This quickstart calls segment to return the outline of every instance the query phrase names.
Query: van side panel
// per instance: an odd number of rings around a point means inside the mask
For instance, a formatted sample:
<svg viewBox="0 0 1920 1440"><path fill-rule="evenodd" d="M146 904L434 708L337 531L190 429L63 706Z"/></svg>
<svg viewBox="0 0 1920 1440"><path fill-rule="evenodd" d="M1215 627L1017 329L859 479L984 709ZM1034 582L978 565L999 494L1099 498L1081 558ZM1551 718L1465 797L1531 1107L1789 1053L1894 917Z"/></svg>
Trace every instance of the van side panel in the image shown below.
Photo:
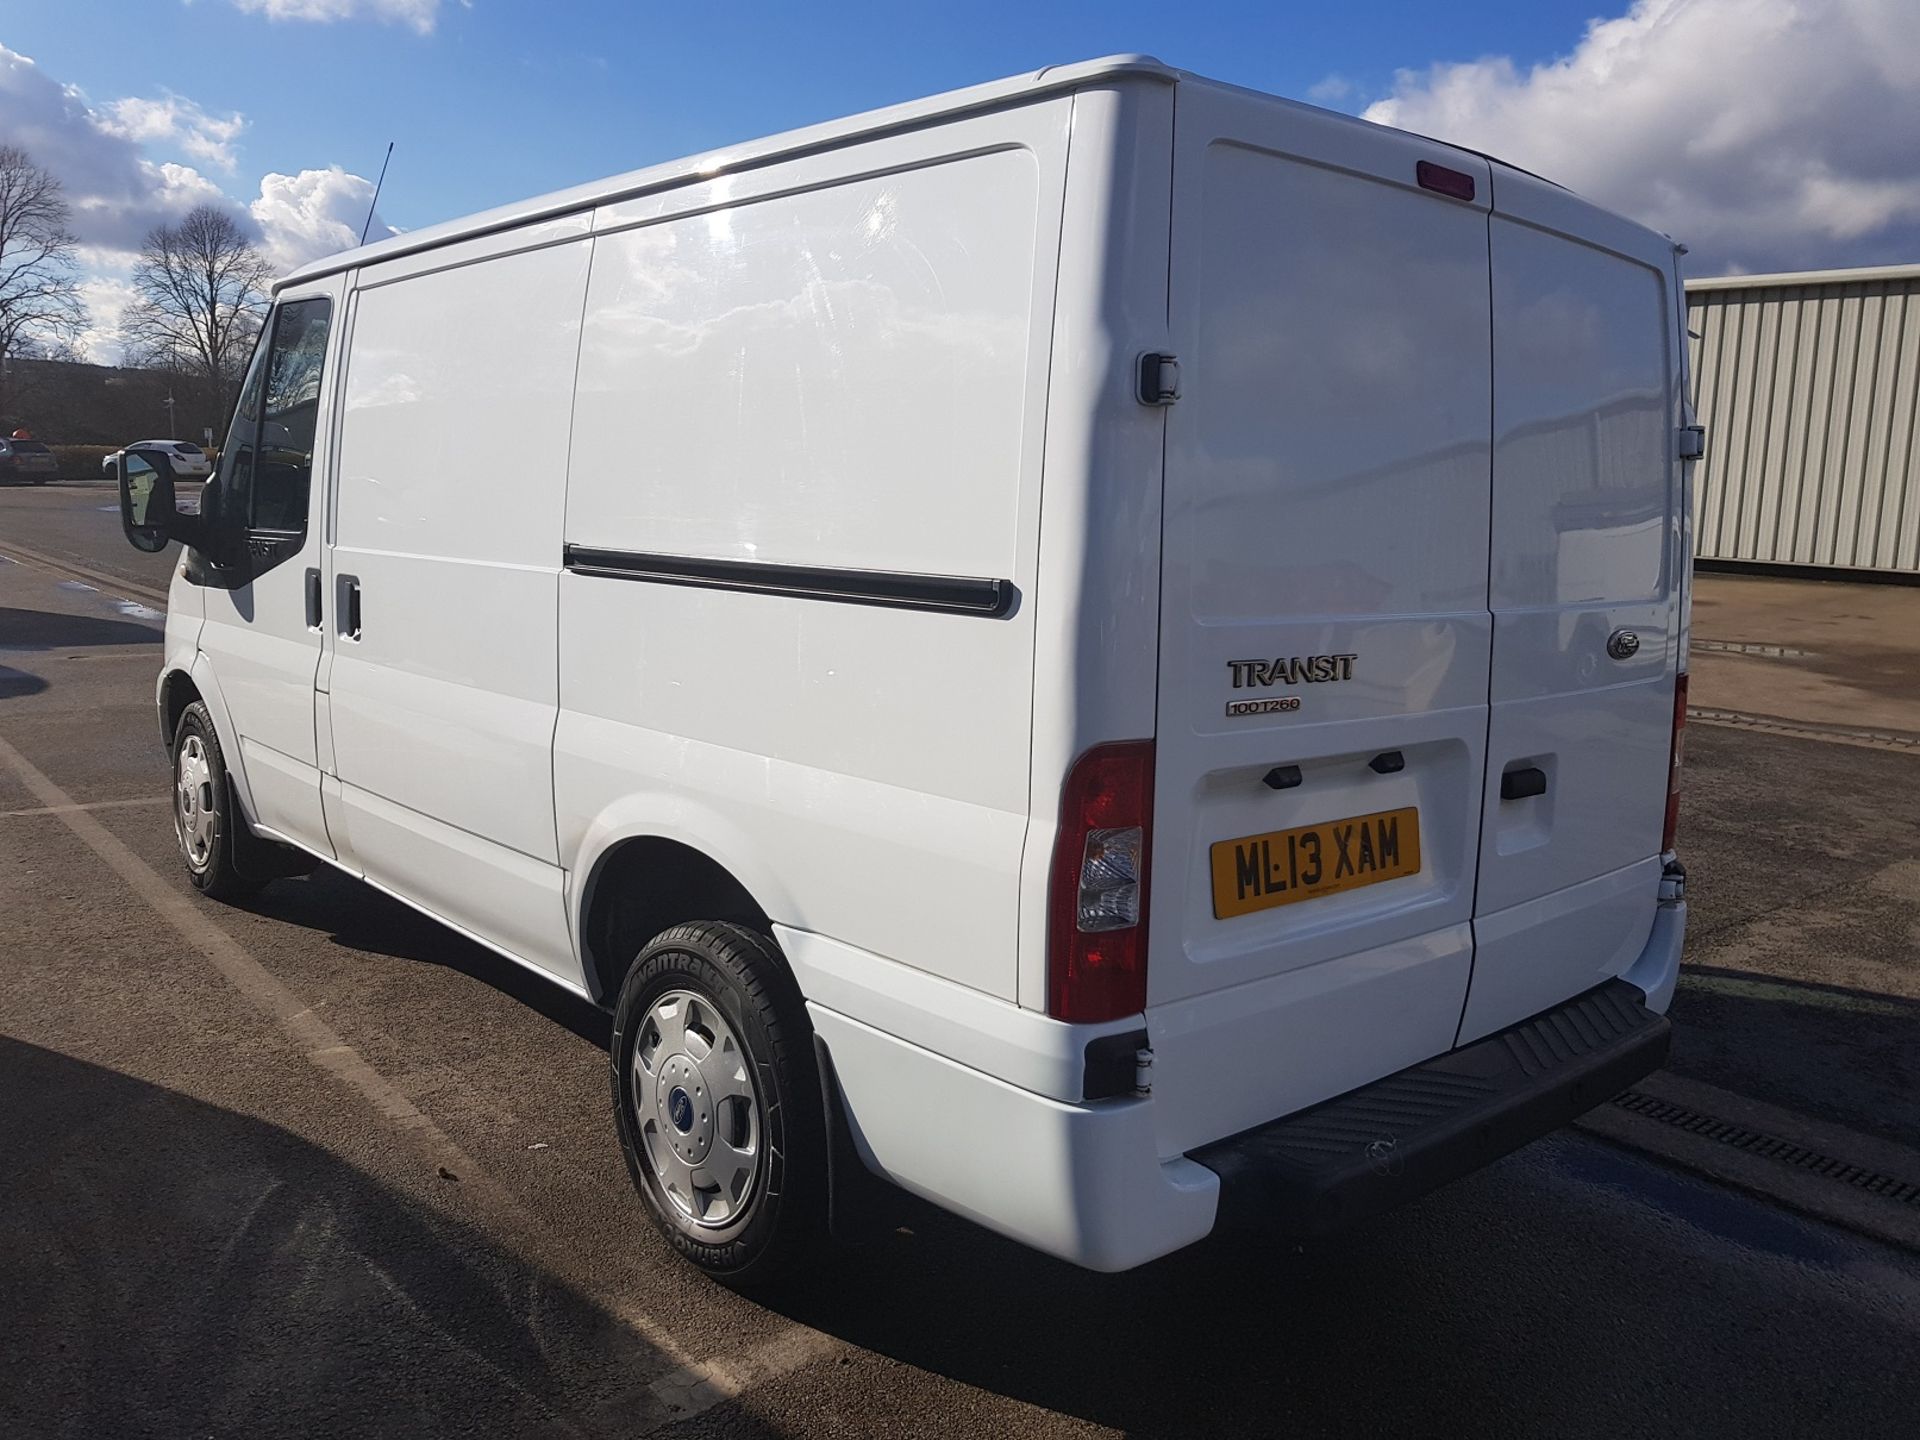
<svg viewBox="0 0 1920 1440"><path fill-rule="evenodd" d="M1046 582L1037 607L1029 836L1023 863L1020 1004L1037 1012L1046 1009L1048 890L1063 780L1074 758L1099 742L1150 738L1155 731L1160 595L1160 533L1166 410L1139 404L1132 381L1135 358L1145 350L1167 350L1168 237L1175 87L1142 77L1076 91L1051 351L1045 468L1046 506L1040 524L1040 572ZM1107 1028L1117 1031L1138 1029L1130 1017Z"/></svg>
<svg viewBox="0 0 1920 1440"><path fill-rule="evenodd" d="M1026 832L1036 530L1050 323L1069 103L1063 98L801 160L749 177L761 194L743 203L703 186L682 197L691 214L649 196L641 224L615 206L601 215L585 312L564 540L595 558L560 579L561 700L554 762L562 854L584 868L609 834L600 817L619 806L627 830L692 803L712 813L715 830L749 838L794 898L772 919L1010 1000L1015 992L1019 863ZM1006 613L954 613L923 603L930 576L1004 584ZM726 562L725 585L658 575L675 558ZM905 586L909 604L866 603L874 586Z"/></svg>

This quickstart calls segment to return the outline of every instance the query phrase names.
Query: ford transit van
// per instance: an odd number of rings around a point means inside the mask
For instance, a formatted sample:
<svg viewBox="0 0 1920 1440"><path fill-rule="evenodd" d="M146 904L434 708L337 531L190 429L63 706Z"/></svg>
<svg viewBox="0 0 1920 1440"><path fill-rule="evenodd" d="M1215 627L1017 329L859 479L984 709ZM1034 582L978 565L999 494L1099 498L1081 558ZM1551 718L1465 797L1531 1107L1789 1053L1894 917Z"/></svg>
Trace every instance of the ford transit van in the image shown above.
<svg viewBox="0 0 1920 1440"><path fill-rule="evenodd" d="M1487 1162L1600 1102L1662 1063L1686 912L1673 831L1685 678L1691 458L1679 246L1487 156L1124 57L1053 69L568 190L319 260L279 282L214 476L191 514L163 452L134 447L121 464L127 534L147 550L181 540L157 699L188 876L221 899L325 862L611 1011L613 1116L639 1195L682 1254L735 1284L777 1273L891 1184L1080 1266L1120 1271L1239 1224L1308 1237L1354 1222Z"/></svg>

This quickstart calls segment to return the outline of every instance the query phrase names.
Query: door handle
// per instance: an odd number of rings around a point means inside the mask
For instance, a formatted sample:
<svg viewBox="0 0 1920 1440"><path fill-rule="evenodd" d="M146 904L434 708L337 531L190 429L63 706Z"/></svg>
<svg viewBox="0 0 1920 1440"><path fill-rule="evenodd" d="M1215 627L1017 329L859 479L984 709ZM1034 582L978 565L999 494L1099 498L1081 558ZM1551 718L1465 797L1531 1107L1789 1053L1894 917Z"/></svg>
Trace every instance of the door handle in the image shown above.
<svg viewBox="0 0 1920 1440"><path fill-rule="evenodd" d="M338 632L344 638L357 641L361 638L361 588L357 577L341 574L337 579L338 590L337 605Z"/></svg>
<svg viewBox="0 0 1920 1440"><path fill-rule="evenodd" d="M1504 772L1501 778L1500 794L1502 801L1533 797L1544 794L1547 788L1547 777L1540 767L1528 766Z"/></svg>
<svg viewBox="0 0 1920 1440"><path fill-rule="evenodd" d="M322 578L320 570L316 567L308 567L304 573L305 591L306 623L309 629L318 630L322 627Z"/></svg>

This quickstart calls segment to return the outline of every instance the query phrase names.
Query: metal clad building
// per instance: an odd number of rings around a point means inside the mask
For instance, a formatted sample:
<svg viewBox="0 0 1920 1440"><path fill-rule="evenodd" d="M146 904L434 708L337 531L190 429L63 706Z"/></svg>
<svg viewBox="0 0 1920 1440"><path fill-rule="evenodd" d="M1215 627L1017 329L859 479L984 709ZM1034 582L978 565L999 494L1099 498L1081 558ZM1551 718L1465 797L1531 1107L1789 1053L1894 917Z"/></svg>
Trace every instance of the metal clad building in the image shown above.
<svg viewBox="0 0 1920 1440"><path fill-rule="evenodd" d="M1696 413L1707 429L1707 452L1696 472L1696 554L1703 560L1920 573L1920 432L1920 265L1721 278L1688 282L1691 375Z"/></svg>

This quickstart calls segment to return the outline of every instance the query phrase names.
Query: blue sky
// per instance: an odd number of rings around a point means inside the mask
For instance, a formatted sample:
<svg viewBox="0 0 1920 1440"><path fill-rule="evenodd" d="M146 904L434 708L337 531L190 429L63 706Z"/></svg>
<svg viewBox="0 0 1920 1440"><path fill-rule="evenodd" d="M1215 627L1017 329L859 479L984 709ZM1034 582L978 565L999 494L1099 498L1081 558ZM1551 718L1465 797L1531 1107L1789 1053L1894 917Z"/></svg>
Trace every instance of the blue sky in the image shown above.
<svg viewBox="0 0 1920 1440"><path fill-rule="evenodd" d="M371 174L390 138L398 144L382 214L407 229L537 192L697 151L1049 64L1132 50L1251 87L1300 96L1332 74L1347 78L1355 101L1385 93L1395 69L1497 51L1532 60L1565 50L1577 40L1594 0L1387 0L1375 5L1095 3L853 4L664 4L590 0L488 0L435 6L432 32L369 18L320 23L242 12L226 0L44 0L11 4L0 8L0 41L96 98L183 93L210 114L242 113L247 125L236 147L247 170L290 172L333 165Z"/></svg>
<svg viewBox="0 0 1920 1440"><path fill-rule="evenodd" d="M1070 3L686 5L579 0L0 0L0 137L27 146L65 178L76 201L96 321L89 345L104 356L137 235L198 199L224 204L259 229L276 258L291 264L337 247L357 227L388 139L398 143L379 214L404 229L660 160L1048 64L1130 49L1239 84L1326 104L1495 151L1694 243L1702 272L1920 260L1920 77L1909 0L1386 0L1375 3Z"/></svg>

